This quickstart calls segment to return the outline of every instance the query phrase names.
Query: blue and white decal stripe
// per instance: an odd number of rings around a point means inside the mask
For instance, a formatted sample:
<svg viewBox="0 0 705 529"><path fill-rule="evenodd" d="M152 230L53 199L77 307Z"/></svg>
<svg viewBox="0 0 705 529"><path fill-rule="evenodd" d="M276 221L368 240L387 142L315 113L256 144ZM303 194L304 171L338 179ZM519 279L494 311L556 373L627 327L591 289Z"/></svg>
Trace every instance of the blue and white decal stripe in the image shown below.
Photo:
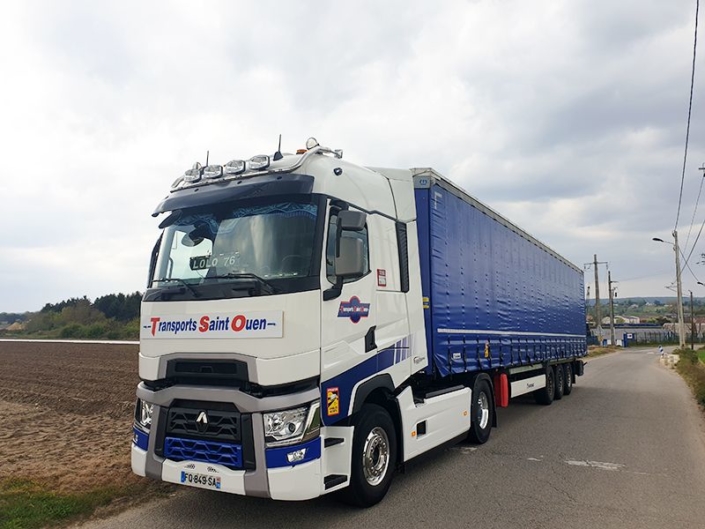
<svg viewBox="0 0 705 529"><path fill-rule="evenodd" d="M353 389L361 382L409 358L411 353L409 345L409 337L405 337L391 346L380 351L366 360L346 371L322 383L321 395L324 400L330 388L337 388L339 403L339 413L329 416L327 412L326 401L322 400L322 416L324 425L330 425L348 416L352 398Z"/></svg>

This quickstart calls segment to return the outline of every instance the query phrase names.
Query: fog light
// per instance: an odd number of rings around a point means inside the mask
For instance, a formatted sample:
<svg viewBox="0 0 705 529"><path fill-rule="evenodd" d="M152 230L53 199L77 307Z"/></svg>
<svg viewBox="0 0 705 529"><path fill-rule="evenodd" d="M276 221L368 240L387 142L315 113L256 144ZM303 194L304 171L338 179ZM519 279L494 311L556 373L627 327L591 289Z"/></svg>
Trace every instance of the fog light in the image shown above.
<svg viewBox="0 0 705 529"><path fill-rule="evenodd" d="M303 448L298 450L291 452L287 454L287 459L289 463L294 463L302 461L304 459L307 449Z"/></svg>

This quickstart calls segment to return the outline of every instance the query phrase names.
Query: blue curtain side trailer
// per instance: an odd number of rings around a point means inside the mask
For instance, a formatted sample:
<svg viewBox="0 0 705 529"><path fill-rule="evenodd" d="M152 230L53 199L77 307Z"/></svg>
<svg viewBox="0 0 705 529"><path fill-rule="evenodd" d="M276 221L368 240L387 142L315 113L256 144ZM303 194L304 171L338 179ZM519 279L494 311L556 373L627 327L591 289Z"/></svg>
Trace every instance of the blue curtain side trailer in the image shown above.
<svg viewBox="0 0 705 529"><path fill-rule="evenodd" d="M576 360L587 355L583 271L434 171L417 169L414 177L427 347L430 358L425 374L436 380L471 373L508 374L512 393L519 393L519 388L510 381L525 378L530 374L527 366L546 366L570 363L572 379L582 373L583 362Z"/></svg>

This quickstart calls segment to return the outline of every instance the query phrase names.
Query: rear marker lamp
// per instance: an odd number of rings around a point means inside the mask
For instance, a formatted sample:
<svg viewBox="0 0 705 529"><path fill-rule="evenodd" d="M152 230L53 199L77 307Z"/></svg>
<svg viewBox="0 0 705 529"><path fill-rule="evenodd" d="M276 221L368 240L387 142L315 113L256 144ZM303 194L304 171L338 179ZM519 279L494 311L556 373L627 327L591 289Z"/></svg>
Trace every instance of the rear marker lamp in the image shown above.
<svg viewBox="0 0 705 529"><path fill-rule="evenodd" d="M203 178L213 179L221 177L223 174L223 167L220 165L209 165L204 168L203 173Z"/></svg>
<svg viewBox="0 0 705 529"><path fill-rule="evenodd" d="M198 182L201 177L202 167L200 163L196 162L191 169L185 171L183 178L185 182L189 183Z"/></svg>
<svg viewBox="0 0 705 529"><path fill-rule="evenodd" d="M270 164L270 157L267 155L259 155L251 158L248 162L248 166L250 170L262 170L267 168Z"/></svg>
<svg viewBox="0 0 705 529"><path fill-rule="evenodd" d="M246 162L243 160L233 160L229 162L224 166L224 173L227 175L234 175L239 174L244 172L246 167Z"/></svg>

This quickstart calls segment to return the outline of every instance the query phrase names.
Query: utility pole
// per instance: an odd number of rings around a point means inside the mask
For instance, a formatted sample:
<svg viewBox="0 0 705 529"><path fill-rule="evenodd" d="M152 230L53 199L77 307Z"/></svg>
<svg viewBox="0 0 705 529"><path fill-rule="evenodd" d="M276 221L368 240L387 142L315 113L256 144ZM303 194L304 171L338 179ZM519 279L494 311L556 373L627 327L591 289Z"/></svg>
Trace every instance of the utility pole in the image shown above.
<svg viewBox="0 0 705 529"><path fill-rule="evenodd" d="M693 293L691 289L690 292L690 303L691 325L691 350L694 350L695 328L694 311Z"/></svg>
<svg viewBox="0 0 705 529"><path fill-rule="evenodd" d="M596 306L597 332L600 342L602 339L602 329L601 312L599 292L598 262L596 254L594 254L594 264L595 286L595 290Z"/></svg>
<svg viewBox="0 0 705 529"><path fill-rule="evenodd" d="M614 316L614 295L615 293L612 284L618 281L611 281L611 273L612 272L608 271L608 283L609 293L610 315L610 333L611 345L616 345L615 339Z"/></svg>
<svg viewBox="0 0 705 529"><path fill-rule="evenodd" d="M674 239L674 243L673 247L675 254L676 273L677 293L678 326L679 344L679 348L684 348L686 343L685 340L685 334L683 310L682 288L680 258L680 250L678 242L678 234L675 228L672 233ZM657 242L665 243L667 242L659 238L653 238L651 239Z"/></svg>
<svg viewBox="0 0 705 529"><path fill-rule="evenodd" d="M680 250L678 242L678 237L677 230L673 229L674 243L675 241L674 248L676 259L677 301L678 305L679 329L679 347L684 348L686 344L685 337L685 332L683 310L682 287L680 261Z"/></svg>
<svg viewBox="0 0 705 529"><path fill-rule="evenodd" d="M602 337L602 320L600 299L599 292L599 282L598 265L603 264L607 265L607 262L598 262L596 253L594 256L594 261L590 263L585 263L585 268L594 267L595 285L595 298L596 320L596 334L599 342L601 345Z"/></svg>

